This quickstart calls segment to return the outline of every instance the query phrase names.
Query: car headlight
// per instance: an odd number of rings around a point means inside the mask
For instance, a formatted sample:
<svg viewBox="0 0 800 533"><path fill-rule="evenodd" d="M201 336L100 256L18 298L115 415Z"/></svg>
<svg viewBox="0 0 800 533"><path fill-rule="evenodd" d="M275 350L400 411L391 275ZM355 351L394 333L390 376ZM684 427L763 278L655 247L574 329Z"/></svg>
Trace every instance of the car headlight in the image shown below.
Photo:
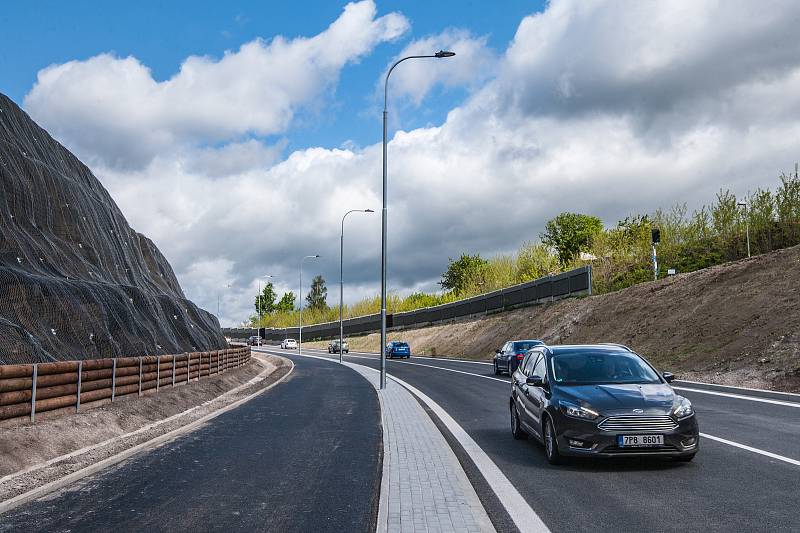
<svg viewBox="0 0 800 533"><path fill-rule="evenodd" d="M673 413L679 421L680 420L687 418L694 414L693 406L689 400L683 397L676 397L673 408Z"/></svg>
<svg viewBox="0 0 800 533"><path fill-rule="evenodd" d="M568 416L581 419L590 420L596 419L600 414L586 407L562 400L559 404L562 412Z"/></svg>

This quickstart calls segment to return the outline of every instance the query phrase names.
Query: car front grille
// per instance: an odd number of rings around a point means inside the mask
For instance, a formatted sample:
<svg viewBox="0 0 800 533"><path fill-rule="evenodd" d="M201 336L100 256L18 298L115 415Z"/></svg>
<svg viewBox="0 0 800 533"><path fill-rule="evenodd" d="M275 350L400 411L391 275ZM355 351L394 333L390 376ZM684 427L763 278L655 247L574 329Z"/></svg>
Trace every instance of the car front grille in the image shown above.
<svg viewBox="0 0 800 533"><path fill-rule="evenodd" d="M668 415L623 415L608 417L597 426L604 431L671 431L677 428L678 424Z"/></svg>

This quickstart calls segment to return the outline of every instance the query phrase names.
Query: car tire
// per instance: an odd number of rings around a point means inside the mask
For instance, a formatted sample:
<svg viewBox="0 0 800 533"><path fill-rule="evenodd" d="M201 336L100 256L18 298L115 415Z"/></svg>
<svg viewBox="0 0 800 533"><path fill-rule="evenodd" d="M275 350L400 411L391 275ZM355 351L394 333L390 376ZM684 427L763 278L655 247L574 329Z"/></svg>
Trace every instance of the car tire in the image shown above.
<svg viewBox="0 0 800 533"><path fill-rule="evenodd" d="M516 405L512 403L510 410L511 422L511 430L513 438L517 440L525 440L528 436L526 432L522 429L519 420L519 416L517 410Z"/></svg>
<svg viewBox="0 0 800 533"><path fill-rule="evenodd" d="M501 372L500 371L496 361L493 364L494 371L494 375L500 375Z"/></svg>
<svg viewBox="0 0 800 533"><path fill-rule="evenodd" d="M548 416L545 420L542 434L546 457L549 464L554 465L563 464L564 460L558 450L558 444L553 424L550 418Z"/></svg>

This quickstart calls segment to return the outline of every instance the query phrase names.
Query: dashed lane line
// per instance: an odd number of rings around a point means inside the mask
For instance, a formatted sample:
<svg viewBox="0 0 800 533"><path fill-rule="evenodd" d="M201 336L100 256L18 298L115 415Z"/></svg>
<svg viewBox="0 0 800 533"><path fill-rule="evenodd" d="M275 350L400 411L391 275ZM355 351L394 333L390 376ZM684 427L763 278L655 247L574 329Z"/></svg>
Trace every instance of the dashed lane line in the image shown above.
<svg viewBox="0 0 800 533"><path fill-rule="evenodd" d="M791 464L796 466L800 466L800 460L794 459L763 450L725 439L704 433L700 433L701 437L729 445L738 448L768 457Z"/></svg>
<svg viewBox="0 0 800 533"><path fill-rule="evenodd" d="M673 386L674 389L678 390L710 395L732 398L777 405L800 408L800 403L784 401L758 397L715 391L677 386Z"/></svg>
<svg viewBox="0 0 800 533"><path fill-rule="evenodd" d="M737 442L707 434L701 433L701 437L748 451L788 463L796 466L800 466L800 461L764 450L745 445ZM739 395L679 387L673 387L676 389L688 391L722 396L782 405L793 407L798 407L800 404L760 398L750 397ZM437 366L401 361L393 361L396 363L413 365L427 367L454 373L466 374L471 376L509 383L509 381L498 378L452 369ZM360 358L373 359L368 357L352 356ZM397 382L399 380L393 377Z"/></svg>

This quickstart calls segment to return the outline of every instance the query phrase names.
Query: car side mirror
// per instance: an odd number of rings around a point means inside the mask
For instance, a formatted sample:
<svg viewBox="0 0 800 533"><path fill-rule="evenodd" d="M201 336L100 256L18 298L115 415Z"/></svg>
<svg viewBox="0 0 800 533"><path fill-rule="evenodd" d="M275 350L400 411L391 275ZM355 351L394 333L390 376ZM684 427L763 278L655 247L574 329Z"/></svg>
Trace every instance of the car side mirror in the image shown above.
<svg viewBox="0 0 800 533"><path fill-rule="evenodd" d="M674 376L672 373L668 372L664 372L662 375L666 382L669 383L673 382L674 378Z"/></svg>
<svg viewBox="0 0 800 533"><path fill-rule="evenodd" d="M495 351L496 354L501 354L502 352L501 350L497 349Z"/></svg>
<svg viewBox="0 0 800 533"><path fill-rule="evenodd" d="M526 384L532 386L538 387L542 387L544 386L544 382L542 377L534 375L535 376L530 376L526 378Z"/></svg>

